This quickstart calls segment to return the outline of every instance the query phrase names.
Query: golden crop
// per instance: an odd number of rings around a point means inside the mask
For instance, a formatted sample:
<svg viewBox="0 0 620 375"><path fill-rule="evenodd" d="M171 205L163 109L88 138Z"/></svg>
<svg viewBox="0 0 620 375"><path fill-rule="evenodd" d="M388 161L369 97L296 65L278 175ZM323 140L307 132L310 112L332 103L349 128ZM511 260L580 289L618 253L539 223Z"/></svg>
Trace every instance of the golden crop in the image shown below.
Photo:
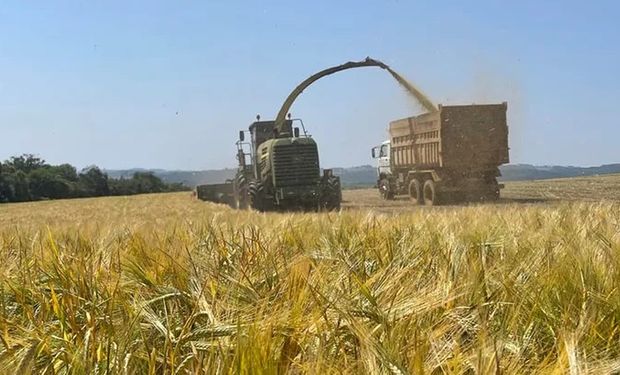
<svg viewBox="0 0 620 375"><path fill-rule="evenodd" d="M195 201L186 193L0 205L0 250L3 263L0 280L0 373L80 374L85 373L275 373L279 371L318 373L495 373L607 373L620 370L620 204L611 202L536 205L510 204L414 210L403 214L382 214L362 209L326 214L261 214Z"/></svg>

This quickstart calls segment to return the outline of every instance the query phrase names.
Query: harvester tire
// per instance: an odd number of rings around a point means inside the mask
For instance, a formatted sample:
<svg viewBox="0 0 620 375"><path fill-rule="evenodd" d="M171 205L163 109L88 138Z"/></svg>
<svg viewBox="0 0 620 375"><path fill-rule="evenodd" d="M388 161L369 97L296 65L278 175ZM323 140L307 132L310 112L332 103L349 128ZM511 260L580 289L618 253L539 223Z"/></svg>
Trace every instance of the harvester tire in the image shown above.
<svg viewBox="0 0 620 375"><path fill-rule="evenodd" d="M410 182L408 187L408 191L410 199L412 203L420 205L424 203L424 199L423 192L421 184L419 180L415 178L413 178Z"/></svg>
<svg viewBox="0 0 620 375"><path fill-rule="evenodd" d="M250 206L254 209L261 212L265 211L267 208L267 202L264 195L264 185L259 182L251 182L248 186L248 193L250 202Z"/></svg>
<svg viewBox="0 0 620 375"><path fill-rule="evenodd" d="M241 175L237 175L235 183L234 200L234 207L237 209L247 209L249 205L248 186L245 176Z"/></svg>
<svg viewBox="0 0 620 375"><path fill-rule="evenodd" d="M320 205L322 209L329 211L340 210L341 206L341 191L340 178L332 176L328 178L325 182L322 190L321 203Z"/></svg>
<svg viewBox="0 0 620 375"><path fill-rule="evenodd" d="M437 188L433 180L428 178L424 183L423 188L424 204L428 206L439 205L439 198Z"/></svg>

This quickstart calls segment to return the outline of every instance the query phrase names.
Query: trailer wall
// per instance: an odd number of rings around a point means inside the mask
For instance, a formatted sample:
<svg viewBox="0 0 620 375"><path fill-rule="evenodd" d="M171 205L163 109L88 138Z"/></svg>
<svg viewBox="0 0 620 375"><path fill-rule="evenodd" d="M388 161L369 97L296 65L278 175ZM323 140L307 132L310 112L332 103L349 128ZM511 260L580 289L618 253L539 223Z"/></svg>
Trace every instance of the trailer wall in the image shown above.
<svg viewBox="0 0 620 375"><path fill-rule="evenodd" d="M391 153L392 167L396 169L435 169L442 168L452 170L483 170L493 168L508 162L508 132L506 118L507 105L503 104L455 106L440 106L439 111L394 121L390 123Z"/></svg>

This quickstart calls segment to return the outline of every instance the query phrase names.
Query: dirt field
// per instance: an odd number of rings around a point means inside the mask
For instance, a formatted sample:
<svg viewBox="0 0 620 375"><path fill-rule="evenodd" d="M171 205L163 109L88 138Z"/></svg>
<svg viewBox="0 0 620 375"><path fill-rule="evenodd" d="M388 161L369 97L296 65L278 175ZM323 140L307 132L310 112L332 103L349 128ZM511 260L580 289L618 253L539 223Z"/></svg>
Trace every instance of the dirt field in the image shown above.
<svg viewBox="0 0 620 375"><path fill-rule="evenodd" d="M620 174L612 174L608 175L555 179L548 180L526 181L518 181L506 183L506 186L502 193L502 197L512 200L536 200L543 201L566 200L576 200L597 201L603 199L612 200L616 201L620 200Z"/></svg>
<svg viewBox="0 0 620 375"><path fill-rule="evenodd" d="M562 201L597 201L601 199L615 201L620 201L620 174L611 174L611 175L528 181L507 182L501 193L501 200L494 204L507 204L514 203L531 204L550 203ZM408 211L421 208L410 203L405 195L393 201L386 201L380 198L376 189L356 189L343 191L343 208L348 210L355 209L375 209L383 212Z"/></svg>

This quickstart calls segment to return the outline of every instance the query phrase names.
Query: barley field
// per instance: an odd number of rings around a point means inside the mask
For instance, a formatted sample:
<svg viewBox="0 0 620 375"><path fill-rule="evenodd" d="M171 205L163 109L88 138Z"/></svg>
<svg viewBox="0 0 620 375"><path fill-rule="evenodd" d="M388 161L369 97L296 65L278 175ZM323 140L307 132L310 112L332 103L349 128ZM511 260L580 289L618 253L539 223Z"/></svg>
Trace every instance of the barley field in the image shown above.
<svg viewBox="0 0 620 375"><path fill-rule="evenodd" d="M504 203L386 212L361 205L330 214L268 213L241 211L192 199L187 193L164 194L0 205L0 250L3 263L0 279L0 373L36 374L215 374L336 373L447 374L612 373L620 370L620 202L610 200L591 202L576 201L539 204Z"/></svg>

